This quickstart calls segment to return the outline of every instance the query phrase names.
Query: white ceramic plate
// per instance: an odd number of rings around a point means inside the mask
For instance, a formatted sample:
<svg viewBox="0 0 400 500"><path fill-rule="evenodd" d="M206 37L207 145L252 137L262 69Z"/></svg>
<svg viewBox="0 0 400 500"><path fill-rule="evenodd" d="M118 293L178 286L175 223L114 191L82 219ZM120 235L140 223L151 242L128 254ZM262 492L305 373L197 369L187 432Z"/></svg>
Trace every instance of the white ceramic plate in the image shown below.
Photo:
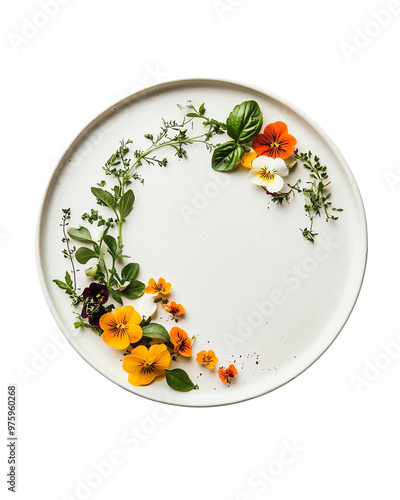
<svg viewBox="0 0 400 500"><path fill-rule="evenodd" d="M78 136L63 156L48 186L40 217L37 246L39 274L46 300L60 328L78 353L98 371L122 387L134 393L157 401L188 406L208 406L234 403L264 394L290 381L312 364L332 343L349 317L361 287L366 263L367 243L366 221L361 198L352 173L338 150L321 129L301 111L267 92L232 82L208 80L189 80L161 84L128 97L102 113ZM315 228L319 234L314 245L304 240L298 228L307 226L302 197L297 196L289 205L275 206L263 190L249 182L244 168L229 174L211 170L211 157L202 144L187 146L188 159L179 160L172 151L163 151L170 161L166 168L145 165L140 169L146 184L134 184L136 199L135 206L126 223L124 243L126 252L141 266L138 278L145 283L150 278L164 277L174 285L171 299L183 304L188 312L178 325L196 338L194 351L213 349L219 358L219 366L234 363L240 373L230 386L221 383L217 374L199 366L193 357L189 360L181 359L171 367L183 367L200 389L186 393L174 392L164 381L138 388L129 384L121 365L122 353L108 346L91 331L75 331L69 298L51 282L55 278L62 279L69 264L61 255L63 247L60 225L61 209L70 207L72 211L71 227L79 227L81 214L97 206L89 188L104 177L101 167L122 139L132 138L138 148L146 145L145 133L157 134L162 119L177 119L184 115L176 106L189 100L198 106L205 101L208 115L224 121L235 105L249 99L257 101L264 115L264 125L279 120L286 123L300 151L312 151L327 165L332 185L332 202L344 210L338 221L326 223L323 218L317 220ZM288 179L294 182L299 177L306 181L307 172L299 165ZM164 312L160 321L169 329L175 325ZM84 266L80 266L80 288L88 285L83 272Z"/></svg>

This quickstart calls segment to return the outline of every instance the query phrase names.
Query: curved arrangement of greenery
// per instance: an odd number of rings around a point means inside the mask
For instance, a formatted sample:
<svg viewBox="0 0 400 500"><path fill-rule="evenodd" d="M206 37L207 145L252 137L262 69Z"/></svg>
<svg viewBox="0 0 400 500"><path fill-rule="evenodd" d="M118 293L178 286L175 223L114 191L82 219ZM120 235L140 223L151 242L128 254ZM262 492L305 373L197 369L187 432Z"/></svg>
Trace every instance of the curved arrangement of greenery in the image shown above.
<svg viewBox="0 0 400 500"><path fill-rule="evenodd" d="M98 207L82 214L82 220L91 226L102 229L100 237L92 236L93 230L86 226L70 227L71 208L63 209L61 225L65 247L62 254L70 262L71 270L66 272L64 280L52 280L70 297L73 309L82 308L76 315L75 328L92 328L108 345L126 352L123 367L129 374L129 381L135 385L144 385L164 377L169 385L176 390L185 391L198 388L181 368L168 369L169 363L180 355L189 357L194 340L178 327L168 332L165 327L152 321L153 314L141 315L130 305L123 307L124 300L133 301L147 293L151 296L154 305L161 304L177 322L184 313L184 307L168 300L170 285L161 278L157 282L151 278L148 285L138 280L139 263L127 261L123 240L123 225L135 205L135 196L131 186L133 182L144 182L138 170L144 164L166 167L168 163L167 157L159 157L156 153L165 148L173 149L178 158L187 158L186 146L202 142L212 154L211 165L215 171L230 173L240 166L249 169L249 181L263 188L277 206L288 202L296 193L304 196L304 209L310 220L310 226L301 230L303 236L313 243L317 234L314 229L315 218L323 213L326 221L338 219L329 212L341 210L332 208L327 169L312 152L300 153L293 148L297 140L288 133L287 126L282 121L265 126L264 133L260 133L264 122L260 106L251 99L235 106L225 122L207 117L204 103L197 108L191 102L179 107L185 114L181 122L163 120L159 135L145 134L149 147L131 151L132 140L121 141L119 146L102 167L105 178L90 188ZM303 188L300 179L283 190L284 178L296 165L299 160L308 172L310 179ZM217 360L213 351L200 351L197 362L213 369ZM89 285L80 289L77 282L77 264L85 266L90 262L91 266L84 271ZM229 383L236 375L236 369L231 364L228 369L220 368L219 373L221 380ZM201 135L190 136L188 123L200 119L205 131ZM223 143L213 144L210 139L227 134L228 140ZM114 303L106 305L110 297Z"/></svg>

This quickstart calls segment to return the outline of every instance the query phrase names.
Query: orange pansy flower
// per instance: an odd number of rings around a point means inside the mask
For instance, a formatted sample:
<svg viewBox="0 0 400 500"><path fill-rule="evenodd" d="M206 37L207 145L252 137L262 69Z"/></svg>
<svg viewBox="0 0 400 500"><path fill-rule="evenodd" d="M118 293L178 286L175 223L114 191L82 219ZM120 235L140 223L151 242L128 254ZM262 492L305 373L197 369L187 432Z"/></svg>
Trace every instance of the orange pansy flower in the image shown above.
<svg viewBox="0 0 400 500"><path fill-rule="evenodd" d="M171 360L171 356L165 344L160 344L158 345L153 345L148 349L144 346L139 346L132 350L130 354L124 357L123 362L123 368L128 374L129 372L128 380L132 385L137 386L147 385L155 380L158 381L163 379L165 375L165 371L169 366Z"/></svg>
<svg viewBox="0 0 400 500"><path fill-rule="evenodd" d="M103 331L102 338L106 344L120 350L125 349L132 343L136 342L142 338L142 328L139 326L142 320L142 318L138 312L130 305L120 308L116 308L114 312L107 313L101 316L99 323L100 327Z"/></svg>
<svg viewBox="0 0 400 500"><path fill-rule="evenodd" d="M170 332L171 341L174 346L174 352L186 357L190 357L192 355L191 344L191 340L188 336L186 332L178 327L173 327Z"/></svg>
<svg viewBox="0 0 400 500"><path fill-rule="evenodd" d="M174 317L181 316L185 313L185 308L180 304L175 303L177 302L171 301L170 305L166 304L163 305L164 309Z"/></svg>
<svg viewBox="0 0 400 500"><path fill-rule="evenodd" d="M167 283L165 279L160 277L157 283L153 278L149 280L148 285L145 289L145 293L156 296L160 294L166 295L166 294L170 293L171 289L171 283Z"/></svg>
<svg viewBox="0 0 400 500"><path fill-rule="evenodd" d="M204 365L209 369L214 369L216 364L218 361L218 359L215 354L214 351L210 350L209 351L203 350L204 351L200 351L197 355L196 360L199 364Z"/></svg>
<svg viewBox="0 0 400 500"><path fill-rule="evenodd" d="M220 378L223 383L227 383L230 384L232 379L234 379L237 375L237 370L233 364L231 364L227 369L221 368L218 371L219 378Z"/></svg>
<svg viewBox="0 0 400 500"><path fill-rule="evenodd" d="M259 134L253 139L252 146L255 152L259 155L264 155L269 157L286 159L293 154L295 144L296 146L297 141L293 136L288 133L287 125L283 122L280 121L267 125L263 134Z"/></svg>

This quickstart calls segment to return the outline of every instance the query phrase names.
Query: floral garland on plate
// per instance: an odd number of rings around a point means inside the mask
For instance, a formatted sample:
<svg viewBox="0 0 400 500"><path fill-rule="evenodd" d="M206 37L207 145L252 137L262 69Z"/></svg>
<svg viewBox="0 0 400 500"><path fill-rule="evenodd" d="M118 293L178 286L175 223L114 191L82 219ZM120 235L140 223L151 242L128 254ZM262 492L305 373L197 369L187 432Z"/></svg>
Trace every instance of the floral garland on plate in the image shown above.
<svg viewBox="0 0 400 500"><path fill-rule="evenodd" d="M167 312L176 324L184 317L185 309L182 304L167 299L173 286L163 278L150 278L147 285L136 279L139 272L139 263L127 262L123 241L123 224L134 207L135 195L130 186L134 181L145 182L137 171L144 163L164 167L168 164L168 159L155 156L156 151L166 147L174 149L179 158L187 158L186 146L202 142L212 154L211 166L215 171L231 172L240 167L247 169L250 182L261 187L277 206L288 202L296 193L304 195L304 209L311 223L300 231L313 244L318 233L314 232L314 219L323 213L327 222L338 218L330 212L342 210L331 206L327 167L322 165L319 158L310 152L300 153L295 148L297 141L289 132L286 124L280 121L268 124L261 133L263 116L258 104L253 100L236 105L225 122L207 117L204 102L197 110L190 100L186 106L177 105L186 112L182 122L164 120L159 134L155 137L150 133L144 136L151 143L147 149L130 152L131 140L123 141L102 167L105 175L111 180L109 189L105 189L106 181L102 180L90 189L105 215L94 209L84 213L82 219L99 230L99 235L93 236L86 226L68 228L72 209L62 209L63 255L70 262L71 270L66 272L64 280L54 279L55 284L69 296L76 315L75 328L87 328L97 333L108 346L124 352L122 367L128 374L128 382L135 386L144 386L164 379L171 388L180 391L198 389L183 369L169 367L182 356L188 358L192 356L195 338L176 325L168 332L166 328L153 320L157 309ZM213 350L200 350L196 356L196 363L214 371L219 360ZM310 177L305 187L301 187L301 178L292 184L284 181L300 160ZM228 386L237 375L237 368L231 364L217 369L220 380ZM86 265L91 260L95 264L85 270L86 279L93 280L81 291L77 282L77 264ZM202 122L204 133L191 137L188 133L188 123L198 119ZM229 141L215 145L209 141L214 137L227 133ZM78 249L71 240L81 244ZM131 302L124 306L125 299Z"/></svg>

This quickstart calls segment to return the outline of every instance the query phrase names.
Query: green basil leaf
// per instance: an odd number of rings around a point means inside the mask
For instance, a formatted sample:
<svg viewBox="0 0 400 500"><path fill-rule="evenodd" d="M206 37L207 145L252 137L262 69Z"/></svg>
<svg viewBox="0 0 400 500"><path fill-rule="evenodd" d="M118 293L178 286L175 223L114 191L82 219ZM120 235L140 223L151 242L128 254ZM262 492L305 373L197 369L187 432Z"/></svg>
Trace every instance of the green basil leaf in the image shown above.
<svg viewBox="0 0 400 500"><path fill-rule="evenodd" d="M121 220L122 220L129 214L132 209L135 199L135 198L134 194L132 190L128 190L122 197L120 201L119 207Z"/></svg>
<svg viewBox="0 0 400 500"><path fill-rule="evenodd" d="M226 123L228 135L237 142L244 143L248 142L260 132L263 122L263 117L259 106L255 101L249 100L251 101L246 101L236 106L229 116Z"/></svg>
<svg viewBox="0 0 400 500"><path fill-rule="evenodd" d="M105 243L109 249L112 255L115 256L117 251L117 243L115 239L115 238L108 234L104 236L103 239Z"/></svg>
<svg viewBox="0 0 400 500"><path fill-rule="evenodd" d="M92 242L92 238L90 233L88 229L82 226L78 227L80 228L71 228L67 231L69 236L73 239L77 241L84 242Z"/></svg>
<svg viewBox="0 0 400 500"><path fill-rule="evenodd" d="M185 392L192 390L196 387L190 379L186 372L183 370L178 368L171 370L165 370L166 380L168 385L172 388L178 391Z"/></svg>
<svg viewBox="0 0 400 500"><path fill-rule="evenodd" d="M86 247L81 247L76 251L75 256L77 261L81 264L86 264L90 259L99 257L97 253L90 249Z"/></svg>
<svg viewBox="0 0 400 500"><path fill-rule="evenodd" d="M231 141L217 147L214 151L212 159L212 168L217 171L229 171L235 168L235 167L246 151L245 147L238 145L233 141Z"/></svg>
<svg viewBox="0 0 400 500"><path fill-rule="evenodd" d="M134 280L138 273L139 269L139 264L135 263L132 263L128 264L122 269L121 274L121 278L125 281L130 281Z"/></svg>
<svg viewBox="0 0 400 500"><path fill-rule="evenodd" d="M122 291L123 294L132 299L140 297L144 293L145 289L145 284L139 281L131 281L127 287Z"/></svg>
<svg viewBox="0 0 400 500"><path fill-rule="evenodd" d="M147 324L149 325L143 327L143 336L154 338L161 339L167 342L170 341L170 336L167 330L162 325L154 323Z"/></svg>
<svg viewBox="0 0 400 500"><path fill-rule="evenodd" d="M113 210L115 210L115 200L113 195L107 191L100 189L101 188L92 187L91 190L92 194L100 201L104 204L106 205Z"/></svg>

